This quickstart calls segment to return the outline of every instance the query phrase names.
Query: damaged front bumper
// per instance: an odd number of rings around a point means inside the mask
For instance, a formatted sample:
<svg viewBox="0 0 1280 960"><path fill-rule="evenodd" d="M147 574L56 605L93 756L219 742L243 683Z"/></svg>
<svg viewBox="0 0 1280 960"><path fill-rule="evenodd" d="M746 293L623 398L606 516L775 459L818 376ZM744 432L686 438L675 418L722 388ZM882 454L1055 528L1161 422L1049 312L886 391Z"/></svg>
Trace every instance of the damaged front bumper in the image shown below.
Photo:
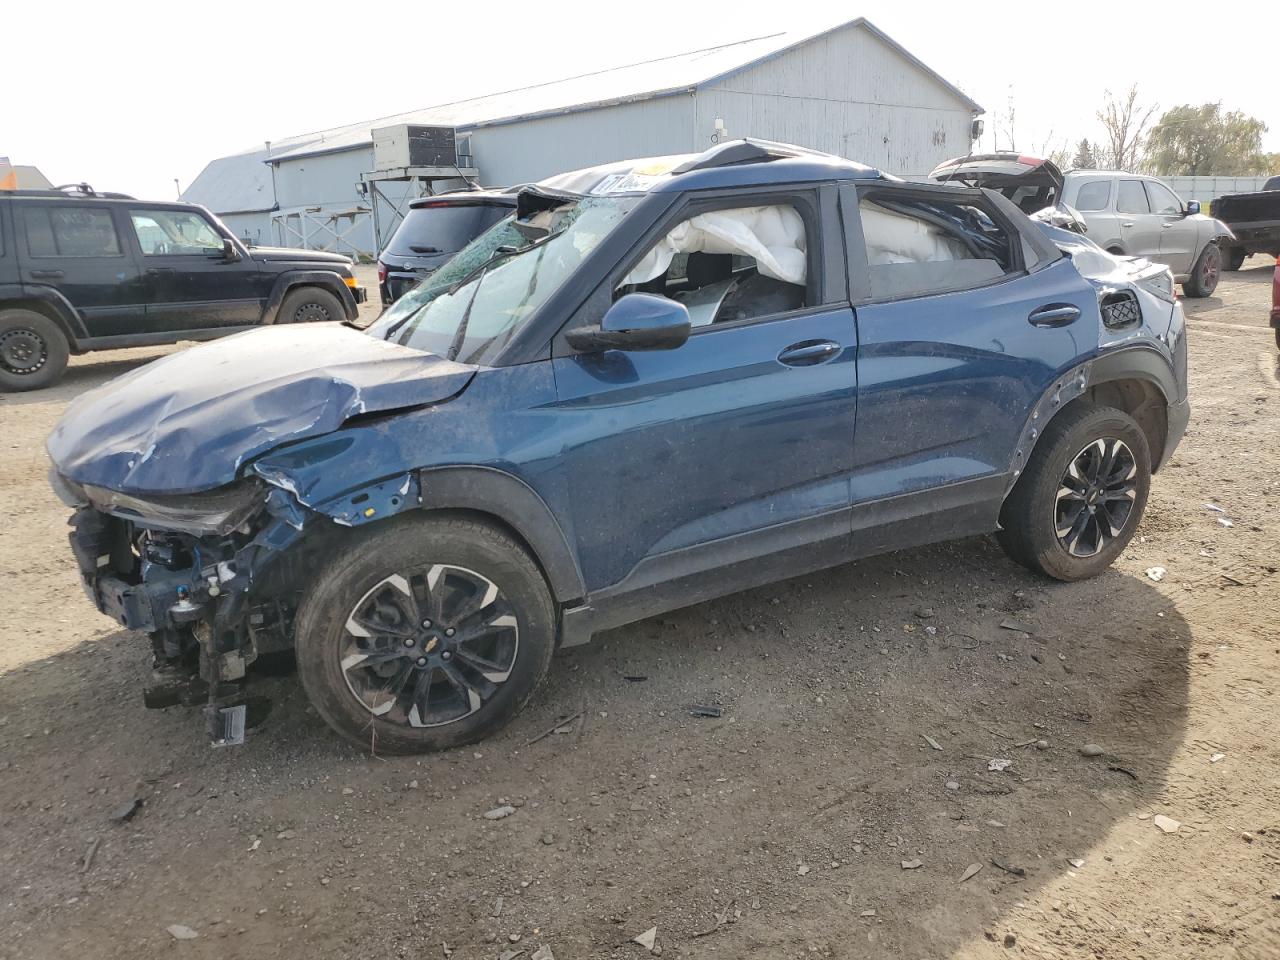
<svg viewBox="0 0 1280 960"><path fill-rule="evenodd" d="M313 570L341 546L350 529L417 506L421 501L416 473L384 479L324 503L305 503L287 472L259 465L248 478L196 495L130 495L72 482L55 472L49 477L56 494L74 510L69 538L86 594L95 607L125 628L150 635L156 672L145 697L148 707L205 702L210 737L216 746L242 742L246 713L245 677L248 666L261 655L292 649L294 617Z"/></svg>
<svg viewBox="0 0 1280 960"><path fill-rule="evenodd" d="M253 479L198 496L139 498L90 487L80 487L54 476L53 487L74 509L69 537L86 594L98 610L126 628L150 635L157 680L147 691L148 706L166 706L204 696L210 735L216 745L242 741L246 707L239 684L249 664L263 653L286 649L292 644L291 611L280 602L290 598L282 557L291 557L308 526L307 513L288 492Z"/></svg>

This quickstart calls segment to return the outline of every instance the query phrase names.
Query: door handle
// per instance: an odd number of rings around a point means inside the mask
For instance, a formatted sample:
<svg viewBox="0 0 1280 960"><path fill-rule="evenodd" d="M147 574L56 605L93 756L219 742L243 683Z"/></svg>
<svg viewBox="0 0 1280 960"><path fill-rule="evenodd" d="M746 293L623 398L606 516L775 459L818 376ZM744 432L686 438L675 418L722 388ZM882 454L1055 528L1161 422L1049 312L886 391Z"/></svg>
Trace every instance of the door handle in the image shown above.
<svg viewBox="0 0 1280 960"><path fill-rule="evenodd" d="M1121 221L1121 227L1132 227L1135 225L1134 221Z"/></svg>
<svg viewBox="0 0 1280 960"><path fill-rule="evenodd" d="M1078 307L1068 304L1051 304L1040 307L1029 315L1028 320L1032 325L1047 327L1060 327L1071 323L1080 317L1081 311Z"/></svg>
<svg viewBox="0 0 1280 960"><path fill-rule="evenodd" d="M31 270L30 277L38 279L56 279L64 277L64 270Z"/></svg>
<svg viewBox="0 0 1280 960"><path fill-rule="evenodd" d="M172 274L175 272L173 268L152 267L146 269L145 273L149 275Z"/></svg>
<svg viewBox="0 0 1280 960"><path fill-rule="evenodd" d="M822 363L835 357L842 349L840 344L829 340L808 340L793 344L784 349L777 357L778 361L788 366L806 366Z"/></svg>

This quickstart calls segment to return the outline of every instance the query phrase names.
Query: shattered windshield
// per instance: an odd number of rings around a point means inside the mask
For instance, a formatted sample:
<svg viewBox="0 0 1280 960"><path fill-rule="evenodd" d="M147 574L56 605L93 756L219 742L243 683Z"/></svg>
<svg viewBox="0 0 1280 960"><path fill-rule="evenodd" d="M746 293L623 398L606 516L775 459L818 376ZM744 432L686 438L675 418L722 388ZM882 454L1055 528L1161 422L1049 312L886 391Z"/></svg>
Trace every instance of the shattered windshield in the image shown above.
<svg viewBox="0 0 1280 960"><path fill-rule="evenodd" d="M637 197L583 197L537 211L520 220L510 216L474 240L433 275L386 310L365 332L373 336L464 363L482 363L507 341L522 322L542 304L637 203Z"/></svg>

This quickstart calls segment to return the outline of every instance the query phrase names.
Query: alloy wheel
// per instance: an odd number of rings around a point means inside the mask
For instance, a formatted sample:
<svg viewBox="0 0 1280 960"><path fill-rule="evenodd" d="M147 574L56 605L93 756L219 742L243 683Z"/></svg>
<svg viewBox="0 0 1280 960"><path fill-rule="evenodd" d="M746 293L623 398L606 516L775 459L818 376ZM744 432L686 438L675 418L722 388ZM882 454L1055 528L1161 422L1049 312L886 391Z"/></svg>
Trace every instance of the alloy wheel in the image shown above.
<svg viewBox="0 0 1280 960"><path fill-rule="evenodd" d="M44 339L34 331L22 328L6 331L0 338L0 364L11 373L21 375L30 375L40 370L48 361L48 350Z"/></svg>
<svg viewBox="0 0 1280 960"><path fill-rule="evenodd" d="M1132 514L1137 495L1138 468L1134 455L1128 446L1119 438L1100 438L1090 443L1071 460L1060 482L1054 505L1054 528L1060 544L1072 556L1086 558L1098 554L1123 531Z"/></svg>
<svg viewBox="0 0 1280 960"><path fill-rule="evenodd" d="M492 581L477 572L456 565L435 564L415 572L391 575L376 584L356 603L345 624L340 663L348 689L373 716L412 727L444 726L474 714L499 691L514 669L519 647L519 631L515 611Z"/></svg>
<svg viewBox="0 0 1280 960"><path fill-rule="evenodd" d="M1201 270L1201 285L1203 290L1212 292L1216 287L1219 281L1221 261L1220 255L1211 251L1205 258Z"/></svg>

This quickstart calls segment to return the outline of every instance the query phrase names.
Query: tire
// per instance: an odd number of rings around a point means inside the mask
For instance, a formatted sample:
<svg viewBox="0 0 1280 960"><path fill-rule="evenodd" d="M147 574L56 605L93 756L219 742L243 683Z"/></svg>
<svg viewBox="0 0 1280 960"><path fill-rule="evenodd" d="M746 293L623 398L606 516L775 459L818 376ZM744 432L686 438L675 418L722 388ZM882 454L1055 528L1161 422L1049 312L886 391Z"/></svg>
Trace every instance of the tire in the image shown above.
<svg viewBox="0 0 1280 960"><path fill-rule="evenodd" d="M1222 268L1224 271L1233 272L1240 270L1243 263L1248 255L1244 248L1240 247L1230 247L1223 251Z"/></svg>
<svg viewBox="0 0 1280 960"><path fill-rule="evenodd" d="M1280 349L1280 328L1276 328L1274 331L1277 347L1277 349Z"/></svg>
<svg viewBox="0 0 1280 960"><path fill-rule="evenodd" d="M1150 453L1145 434L1129 414L1110 407L1071 405L1050 422L1021 476L1003 505L998 540L1011 558L1031 570L1061 581L1076 581L1097 575L1111 564L1129 542L1141 520L1149 492L1151 469ZM1065 489L1088 487L1089 464L1104 458L1107 451L1114 451L1112 478L1123 471L1125 479L1107 487L1115 495L1106 501L1061 494ZM1065 512L1074 512L1074 504L1083 501L1080 517L1087 513L1073 549L1069 548L1070 531L1064 539L1058 535ZM1074 465L1084 481L1068 480L1068 468ZM1097 515L1112 518L1113 524L1103 529ZM1087 504L1100 502L1104 505L1095 514ZM1121 487L1133 492L1119 497ZM1126 499L1129 507L1119 516ZM1118 532L1112 525L1120 519ZM1128 461L1132 472L1123 470ZM1117 440L1124 449L1112 446Z"/></svg>
<svg viewBox="0 0 1280 960"><path fill-rule="evenodd" d="M40 389L56 383L63 376L69 357L69 346L66 338L56 323L40 313L23 309L0 309L0 391L24 391Z"/></svg>
<svg viewBox="0 0 1280 960"><path fill-rule="evenodd" d="M1185 295L1191 298L1204 298L1212 295L1218 286L1222 265L1222 254L1215 242L1206 245L1196 262L1187 281L1182 284Z"/></svg>
<svg viewBox="0 0 1280 960"><path fill-rule="evenodd" d="M302 286L289 291L284 298L274 320L276 324L334 321L346 320L346 312L339 298L328 291L316 286Z"/></svg>
<svg viewBox="0 0 1280 960"><path fill-rule="evenodd" d="M382 753L411 754L454 747L480 740L503 727L523 708L547 673L555 647L556 618L546 581L532 558L510 537L489 525L455 517L409 515L371 527L325 566L298 610L295 647L300 679L313 706L334 730L355 744ZM400 694L393 697L385 691L400 680ZM414 702L425 684L426 700Z"/></svg>

